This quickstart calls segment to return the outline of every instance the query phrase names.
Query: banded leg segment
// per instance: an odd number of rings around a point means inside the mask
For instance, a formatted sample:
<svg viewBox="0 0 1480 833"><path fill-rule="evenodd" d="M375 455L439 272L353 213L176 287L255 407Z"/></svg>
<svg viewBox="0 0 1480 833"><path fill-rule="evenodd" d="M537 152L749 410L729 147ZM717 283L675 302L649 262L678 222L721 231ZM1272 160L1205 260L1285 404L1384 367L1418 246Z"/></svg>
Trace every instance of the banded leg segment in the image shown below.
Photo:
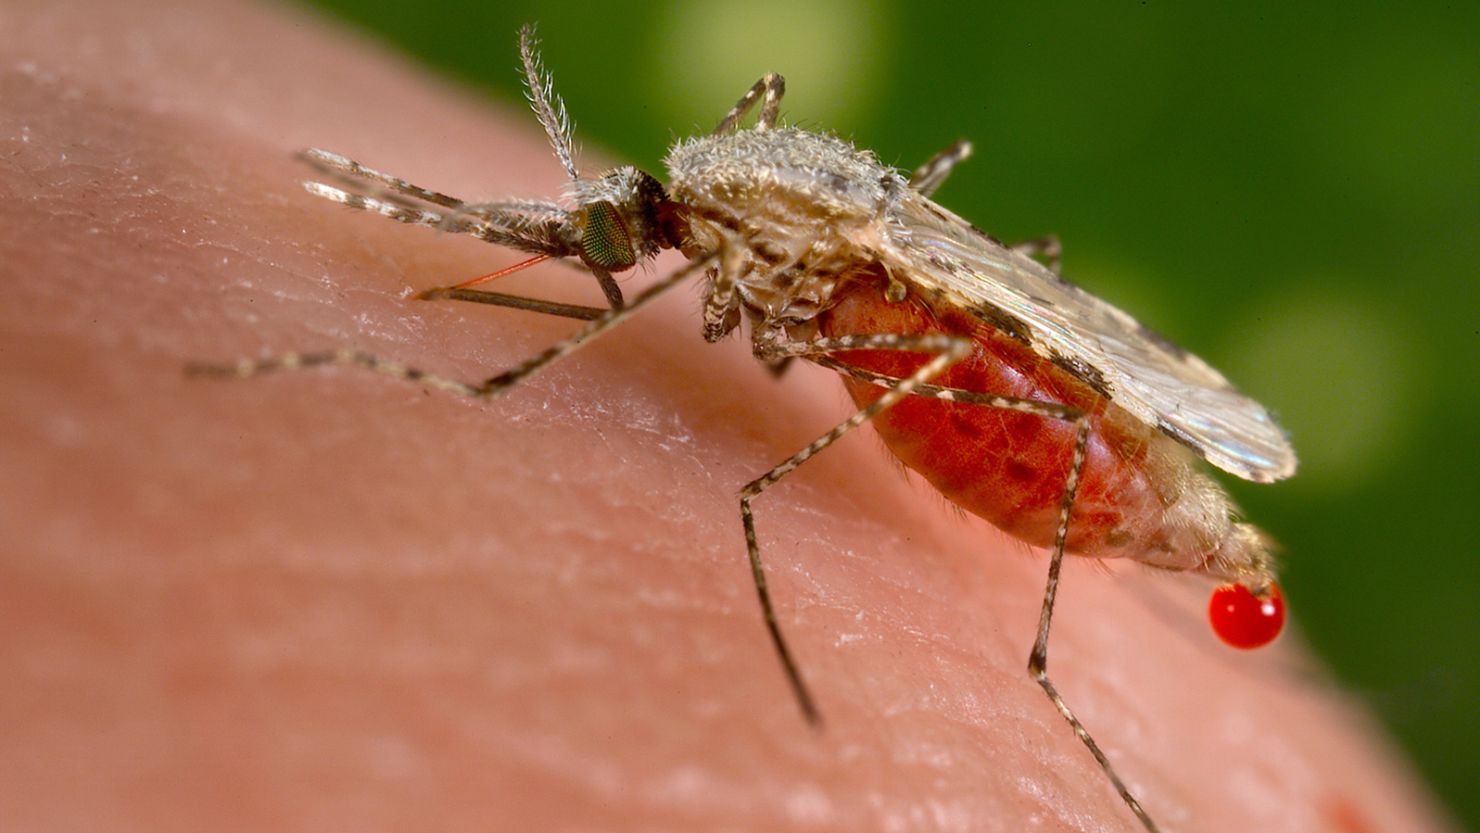
<svg viewBox="0 0 1480 833"><path fill-rule="evenodd" d="M796 357L809 357L851 349L892 350L934 353L934 357L908 378L897 380L880 399L861 409L810 444L741 489L739 503L752 577L770 637L794 695L807 721L814 726L821 726L821 715L780 629L768 587L755 530L752 503L755 498L802 464L849 432L894 404L968 354L972 344L970 340L943 335L902 336L893 334L824 338L807 341L792 341L758 330L754 354L764 362L777 362Z"/></svg>
<svg viewBox="0 0 1480 833"><path fill-rule="evenodd" d="M1028 663L1029 674L1043 689L1056 709L1090 752L1123 801L1151 833L1157 833L1158 827L1131 792L1086 728L1069 707L1047 674L1047 657L1050 626L1060 578L1072 511L1084 467L1090 425L1084 414L1073 407L1056 403L1017 399L961 389L922 384L911 391L914 395L1018 411L1073 422L1076 427L1070 470L1065 482L1037 635ZM891 388L900 382L898 378L853 367L827 356L816 356L808 360L840 373L885 388Z"/></svg>
<svg viewBox="0 0 1480 833"><path fill-rule="evenodd" d="M622 323L699 269L709 266L711 258L692 261L642 292L624 307L604 311L579 332L509 369L478 384L472 384L382 359L366 352L346 349L309 353L289 353L265 359L245 360L229 364L200 363L188 365L186 371L188 375L218 378L247 378L272 372L326 366L357 366L433 388L481 399L496 398L525 379Z"/></svg>
<svg viewBox="0 0 1480 833"><path fill-rule="evenodd" d="M910 186L924 196L929 197L942 185L954 168L973 154L973 146L968 140L960 140L933 156L913 172L909 181ZM1061 271L1062 246L1058 238L1052 234L1008 246L1011 250L1043 261L1055 274Z"/></svg>
<svg viewBox="0 0 1480 833"><path fill-rule="evenodd" d="M750 273L752 265L747 261L745 253L749 249L743 241L730 240L723 247L718 259L718 266L707 270L708 285L704 300L702 318L703 322L702 333L707 342L714 343L724 338L740 324L741 314L737 285L740 280Z"/></svg>
<svg viewBox="0 0 1480 833"><path fill-rule="evenodd" d="M1015 411L1072 422L1078 421L1083 413L1071 406L1058 403L1004 396L959 388L922 384L911 390L911 395ZM827 356L810 356L808 361L847 376L889 389L900 382L900 378L851 366Z"/></svg>
<svg viewBox="0 0 1480 833"><path fill-rule="evenodd" d="M1076 735L1090 752L1121 798L1150 833L1159 833L1159 828L1130 791L1102 750L1059 693L1047 674L1048 641L1067 537L1070 518L1085 459L1089 426L1086 420L1080 419L1078 426L1071 465L1062 500L1060 518L1051 557L1037 635L1028 663L1028 672L1044 691L1063 718L1069 723Z"/></svg>
<svg viewBox="0 0 1480 833"><path fill-rule="evenodd" d="M973 146L968 140L960 140L933 156L913 172L909 184L922 195L929 197L943 184L955 166L969 158L973 152Z"/></svg>
<svg viewBox="0 0 1480 833"><path fill-rule="evenodd" d="M289 352L263 359L243 359L231 364L191 363L185 369L187 375L212 378L237 378L244 379L279 371L292 371L329 366L357 366L403 380L417 383L429 388L476 398L484 396L480 387L448 377L430 373L392 361L384 360L367 352L350 349L338 349L303 353Z"/></svg>
<svg viewBox="0 0 1480 833"><path fill-rule="evenodd" d="M755 130L767 130L774 127L779 117L779 106L785 90L785 80L779 73L768 73L754 84L737 102L721 121L711 135L720 135L738 130L739 123L754 105L758 98L764 96L761 112L755 126Z"/></svg>
<svg viewBox="0 0 1480 833"><path fill-rule="evenodd" d="M627 320L628 318L697 271L709 267L712 257L691 261L637 295L629 305L609 310L578 333L502 373L487 380L483 386L495 396L552 363L572 353L588 342Z"/></svg>

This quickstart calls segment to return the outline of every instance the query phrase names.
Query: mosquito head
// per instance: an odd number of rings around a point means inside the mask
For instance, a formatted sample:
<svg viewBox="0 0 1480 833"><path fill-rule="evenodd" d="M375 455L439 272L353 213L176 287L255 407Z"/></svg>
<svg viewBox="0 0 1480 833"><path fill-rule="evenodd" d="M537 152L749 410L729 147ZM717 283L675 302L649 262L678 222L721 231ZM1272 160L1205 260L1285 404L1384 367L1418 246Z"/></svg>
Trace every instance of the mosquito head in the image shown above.
<svg viewBox="0 0 1480 833"><path fill-rule="evenodd" d="M570 220L579 242L579 256L588 266L612 272L622 272L671 245L664 218L668 214L669 200L663 187L654 177L634 167L625 166L613 170L596 179L577 179L571 185L570 196L577 206L570 214Z"/></svg>
<svg viewBox="0 0 1480 833"><path fill-rule="evenodd" d="M631 166L620 167L594 179L582 179L575 164L570 120L563 100L554 91L552 78L543 67L533 26L524 26L520 33L520 53L527 95L538 120L547 133L556 156L571 179L569 194L578 208L569 213L569 224L582 261L591 269L619 273L635 266L639 261L657 254L660 249L673 246L670 230L675 213L662 185L652 176Z"/></svg>

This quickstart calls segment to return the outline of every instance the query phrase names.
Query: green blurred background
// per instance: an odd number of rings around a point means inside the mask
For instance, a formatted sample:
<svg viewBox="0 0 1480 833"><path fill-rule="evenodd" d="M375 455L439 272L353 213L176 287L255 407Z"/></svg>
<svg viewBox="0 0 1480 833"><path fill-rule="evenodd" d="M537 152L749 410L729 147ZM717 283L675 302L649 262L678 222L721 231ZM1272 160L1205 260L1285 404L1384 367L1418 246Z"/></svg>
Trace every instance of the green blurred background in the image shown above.
<svg viewBox="0 0 1480 833"><path fill-rule="evenodd" d="M1303 459L1298 477L1270 488L1231 483L1245 510L1286 547L1285 587L1300 628L1348 687L1372 706L1463 820L1480 829L1480 662L1480 565L1477 537L1480 322L1480 4L1238 4L1099 3L984 4L972 10L918 2L666 2L422 4L393 0L318 0L323 6L450 75L512 102L518 94L514 32L524 21L539 21L547 63L578 122L578 138L656 172L672 138L710 127L756 77L775 69L789 80L784 112L791 122L835 131L909 169L960 136L974 140L978 152L937 195L940 201L1005 240L1057 233L1065 243L1065 273L1212 361L1281 416Z"/></svg>

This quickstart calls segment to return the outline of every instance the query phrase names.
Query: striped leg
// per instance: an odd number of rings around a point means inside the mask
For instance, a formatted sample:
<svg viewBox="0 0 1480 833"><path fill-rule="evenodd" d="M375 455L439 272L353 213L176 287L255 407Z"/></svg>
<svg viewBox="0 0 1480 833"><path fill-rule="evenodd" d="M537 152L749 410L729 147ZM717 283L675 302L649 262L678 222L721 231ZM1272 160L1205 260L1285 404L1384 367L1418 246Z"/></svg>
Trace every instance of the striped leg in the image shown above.
<svg viewBox="0 0 1480 833"><path fill-rule="evenodd" d="M785 90L785 79L777 73L768 73L754 84L738 101L717 126L711 135L720 135L733 132L738 129L739 122L753 107L757 99L764 94L762 109L755 126L755 130L766 130L774 127L779 117L779 106Z"/></svg>
<svg viewBox="0 0 1480 833"><path fill-rule="evenodd" d="M920 194L929 197L941 186L956 166L970 157L973 152L973 145L967 140L960 140L933 156L912 173L909 183ZM1008 247L1014 251L1042 260L1052 271L1059 274L1061 267L1062 247L1058 238L1052 234L1043 237L1025 241Z"/></svg>
<svg viewBox="0 0 1480 833"><path fill-rule="evenodd" d="M1097 743L1060 695L1047 673L1048 643L1051 622L1064 554L1070 517L1085 458L1089 425L1085 419L1079 419L1072 460L1062 499L1060 517L1051 557L1037 635L1028 663L1029 674L1042 688L1062 717L1069 723L1076 735L1090 752L1121 798L1150 833L1158 833L1159 829L1120 777Z"/></svg>
<svg viewBox="0 0 1480 833"><path fill-rule="evenodd" d="M922 384L910 391L914 395L1018 411L1076 423L1076 432L1069 474L1066 479L1051 557L1037 635L1028 663L1029 672L1095 759L1119 795L1148 831L1157 833L1158 828L1118 774L1095 740L1066 703L1047 674L1048 639L1072 512L1084 464L1090 424L1081 412L1066 405L1005 397L980 392ZM893 389L902 381L890 376L852 367L827 356L813 356L809 360L840 373L882 387Z"/></svg>
<svg viewBox="0 0 1480 833"><path fill-rule="evenodd" d="M745 254L750 248L742 241L731 239L722 247L718 265L707 272L708 284L704 299L702 317L702 333L707 342L714 343L725 337L739 325L741 317L740 301L736 290L738 282L750 273L752 267Z"/></svg>
<svg viewBox="0 0 1480 833"><path fill-rule="evenodd" d="M464 382L384 360L365 352L347 349L308 353L289 353L265 359L247 359L228 364L192 363L186 367L186 375L216 378L247 378L281 370L294 370L325 366L357 366L429 387L481 399L496 398L520 382L632 317L637 312L699 269L707 267L712 259L707 258L690 262L636 296L631 303L623 307L604 311L579 332L513 367L478 384Z"/></svg>
<svg viewBox="0 0 1480 833"><path fill-rule="evenodd" d="M973 152L973 145L967 140L960 140L935 155L913 172L909 184L922 195L929 197L942 185L955 166L969 158Z"/></svg>
<svg viewBox="0 0 1480 833"><path fill-rule="evenodd" d="M1080 421L1081 412L1073 407L1057 403L1003 396L964 389L926 384L920 384L909 391L912 395L1015 411L1072 422ZM900 382L899 378L854 367L827 356L807 356L808 361L842 374L885 388L892 388ZM865 349L880 349L872 347Z"/></svg>
<svg viewBox="0 0 1480 833"><path fill-rule="evenodd" d="M740 512L753 579L767 628L790 685L806 720L814 726L821 726L821 715L781 632L769 591L755 531L751 504L755 498L813 456L852 430L878 414L967 355L971 348L971 340L942 335L904 336L890 334L819 339L808 341L789 341L776 334L757 330L755 349L757 358L769 362L777 362L790 357L808 357L850 349L893 350L934 353L934 357L909 378L895 381L883 397L858 411L810 444L740 490Z"/></svg>

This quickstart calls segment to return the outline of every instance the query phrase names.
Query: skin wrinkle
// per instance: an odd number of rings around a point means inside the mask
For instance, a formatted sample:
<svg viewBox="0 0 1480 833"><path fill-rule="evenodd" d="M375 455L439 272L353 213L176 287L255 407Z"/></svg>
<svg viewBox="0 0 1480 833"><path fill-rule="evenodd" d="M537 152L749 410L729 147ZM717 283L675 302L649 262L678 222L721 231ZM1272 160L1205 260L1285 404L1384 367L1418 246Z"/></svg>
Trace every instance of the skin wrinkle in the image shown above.
<svg viewBox="0 0 1480 833"><path fill-rule="evenodd" d="M17 829L272 830L518 829L877 830L891 817L921 830L1020 829L1031 818L1063 820L1045 829L1137 829L1073 736L1024 673L1046 560L976 521L957 521L936 496L895 475L877 442L846 439L757 503L757 525L783 620L829 724L821 734L805 730L771 655L747 579L733 491L841 419L839 381L802 364L777 383L750 359L743 338L704 346L693 298L672 298L494 404L469 403L349 369L232 384L182 379L184 362L343 346L478 381L560 339L573 325L523 313L408 300L403 292L477 275L517 258L488 245L340 210L300 192L295 150L318 144L462 197L557 194L563 175L527 113L472 104L302 16L218 0L20 6L0 36L0 177L21 199L0 204L0 265L9 295L0 309L0 540L21 544L0 557L0 733L0 815ZM1145 577L1069 563L1056 627L1054 671L1065 693L1168 826L1192 831L1320 830L1311 784L1382 830L1442 830L1443 824L1353 708L1271 670L1297 646L1235 658L1169 629L1131 588ZM590 303L600 296L589 277L544 267L510 279L507 289ZM695 442L672 454L627 415L678 414ZM1256 726L1252 740L1207 731L1209 714ZM148 49L92 55L100 32ZM1290 752L1267 760L1256 738L1275 731ZM950 640L951 650L924 653L913 633ZM1180 598L1206 589L1173 581L1153 585ZM671 258L631 283L637 289L678 265ZM704 789L664 789L690 770ZM57 80L15 70L28 61ZM916 755L950 766L905 766ZM838 634L866 634L843 651Z"/></svg>

